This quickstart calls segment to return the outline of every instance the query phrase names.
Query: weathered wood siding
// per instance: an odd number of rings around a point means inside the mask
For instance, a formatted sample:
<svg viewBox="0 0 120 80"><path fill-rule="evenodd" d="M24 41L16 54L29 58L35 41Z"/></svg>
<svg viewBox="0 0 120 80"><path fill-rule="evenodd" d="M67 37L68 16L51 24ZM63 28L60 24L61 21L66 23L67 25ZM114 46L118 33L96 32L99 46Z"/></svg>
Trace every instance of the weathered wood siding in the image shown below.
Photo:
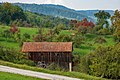
<svg viewBox="0 0 120 80"><path fill-rule="evenodd" d="M43 52L39 53L29 53L29 59L33 60L34 62L38 62L38 61L46 63L44 64L49 64L54 62L55 63L62 65L66 65L67 64L68 66L69 62L73 62L71 61L72 59L72 53L68 52L58 52L60 53L54 52L50 53L48 52L44 53L46 52L43 53Z"/></svg>

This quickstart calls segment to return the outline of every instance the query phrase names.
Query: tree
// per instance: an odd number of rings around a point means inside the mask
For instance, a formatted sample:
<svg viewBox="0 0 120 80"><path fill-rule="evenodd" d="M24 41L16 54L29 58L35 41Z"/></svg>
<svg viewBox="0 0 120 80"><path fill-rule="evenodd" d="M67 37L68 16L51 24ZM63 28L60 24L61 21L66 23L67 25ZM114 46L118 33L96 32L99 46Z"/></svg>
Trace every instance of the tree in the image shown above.
<svg viewBox="0 0 120 80"><path fill-rule="evenodd" d="M15 25L11 25L10 30L10 32L14 34L18 32L19 32L19 30Z"/></svg>
<svg viewBox="0 0 120 80"><path fill-rule="evenodd" d="M97 25L101 25L101 28L103 28L104 24L107 29L109 25L109 24L107 20L108 19L112 16L109 14L109 13L102 10L103 11L99 11L99 12L94 14L94 15L97 19Z"/></svg>
<svg viewBox="0 0 120 80"><path fill-rule="evenodd" d="M21 38L21 36L20 32L15 34L14 35L14 39L18 42L20 42Z"/></svg>
<svg viewBox="0 0 120 80"><path fill-rule="evenodd" d="M112 27L114 34L114 35L118 42L119 41L120 43L120 11L116 10L113 16L111 17Z"/></svg>
<svg viewBox="0 0 120 80"><path fill-rule="evenodd" d="M76 28L76 24L79 22L76 20L71 20L70 23L70 29L75 29Z"/></svg>
<svg viewBox="0 0 120 80"><path fill-rule="evenodd" d="M28 33L24 33L23 36L25 39L30 39L30 35Z"/></svg>
<svg viewBox="0 0 120 80"><path fill-rule="evenodd" d="M56 37L56 41L61 42L71 42L72 41L72 37L69 35L61 34Z"/></svg>
<svg viewBox="0 0 120 80"><path fill-rule="evenodd" d="M56 36L53 30L54 29L50 29L50 31L49 29L47 34L45 34L46 38L47 43L48 42L52 42Z"/></svg>
<svg viewBox="0 0 120 80"><path fill-rule="evenodd" d="M78 29L78 32L84 35L85 34L87 33L89 28L82 26L81 25Z"/></svg>
<svg viewBox="0 0 120 80"><path fill-rule="evenodd" d="M31 36L27 33L24 33L21 38L20 34L17 34L18 39L17 37L17 39L19 42L19 46L22 47L23 43L29 41L30 37Z"/></svg>
<svg viewBox="0 0 120 80"><path fill-rule="evenodd" d="M80 46L80 45L84 43L85 37L81 35L78 33L73 37L73 41L74 47L79 48Z"/></svg>
<svg viewBox="0 0 120 80"><path fill-rule="evenodd" d="M4 30L3 33L3 35L6 39L7 41L7 39L12 37L10 31L8 30Z"/></svg>
<svg viewBox="0 0 120 80"><path fill-rule="evenodd" d="M4 2L1 6L0 4L0 22L1 22L8 25L9 23L10 25L10 22L15 20L18 19L26 20L26 17L23 11L20 7L13 5L7 2L5 4Z"/></svg>
<svg viewBox="0 0 120 80"><path fill-rule="evenodd" d="M113 79L117 80L120 79L120 44L117 44L117 45L106 47L101 47L101 46L99 47L94 51L88 54L81 58L81 61L80 66L81 72L88 73L88 74L100 77L108 78L109 79Z"/></svg>
<svg viewBox="0 0 120 80"><path fill-rule="evenodd" d="M26 56L25 54L20 52L21 51L17 51L16 49L4 47L3 48L0 44L0 60L2 60L12 62L18 64L25 64L30 66L34 66L35 64L35 63L27 58L27 54Z"/></svg>
<svg viewBox="0 0 120 80"><path fill-rule="evenodd" d="M81 28L82 29L83 28L83 29L86 29L86 31L89 31L89 29L91 29L95 27L95 24L92 21L88 21L87 18L84 18L83 20L80 21L77 21L77 20L72 20L70 22L71 27L73 27L74 29L80 29ZM87 30L88 29L88 30Z"/></svg>
<svg viewBox="0 0 120 80"><path fill-rule="evenodd" d="M46 37L44 35L44 30L41 26L41 29L40 27L38 33L33 39L35 40L33 41L40 42L46 41Z"/></svg>
<svg viewBox="0 0 120 80"><path fill-rule="evenodd" d="M61 30L62 30L66 27L65 26L64 24L59 24L54 28L54 32L57 34L59 34Z"/></svg>

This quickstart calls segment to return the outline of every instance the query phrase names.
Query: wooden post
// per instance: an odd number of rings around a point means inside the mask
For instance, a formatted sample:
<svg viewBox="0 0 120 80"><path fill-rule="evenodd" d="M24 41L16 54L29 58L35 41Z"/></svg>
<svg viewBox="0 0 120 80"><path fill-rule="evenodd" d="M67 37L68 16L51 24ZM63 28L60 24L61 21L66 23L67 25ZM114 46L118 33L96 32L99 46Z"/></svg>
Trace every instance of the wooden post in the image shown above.
<svg viewBox="0 0 120 80"><path fill-rule="evenodd" d="M71 73L72 69L72 63L70 61L69 66L69 70Z"/></svg>

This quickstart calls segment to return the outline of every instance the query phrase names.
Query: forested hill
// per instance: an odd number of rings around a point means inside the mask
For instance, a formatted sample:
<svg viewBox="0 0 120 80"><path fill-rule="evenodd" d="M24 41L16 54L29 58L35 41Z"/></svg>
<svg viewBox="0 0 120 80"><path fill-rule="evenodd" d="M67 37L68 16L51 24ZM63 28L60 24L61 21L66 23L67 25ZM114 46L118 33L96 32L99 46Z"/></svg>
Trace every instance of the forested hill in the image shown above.
<svg viewBox="0 0 120 80"><path fill-rule="evenodd" d="M20 3L16 3L14 4L20 6L23 10L27 10L31 12L39 13L40 14L51 15L56 17L56 16L60 17L64 18L62 17L70 19L75 19L82 20L83 18L87 18L89 20L94 21L94 20L86 15L80 13L72 9L70 9L66 7L60 5L46 4L39 4L41 5L35 4L26 4Z"/></svg>
<svg viewBox="0 0 120 80"><path fill-rule="evenodd" d="M61 5L46 4L39 4L41 5L35 4L26 4L20 3L16 3L14 4L19 6L24 10L26 10L37 13L42 14L55 16L56 17L57 16L66 18L71 19L75 19L82 20L83 18L87 18L89 20L95 21L95 19L94 14L98 12L100 10L77 10L79 11L72 9L71 9ZM112 10L106 10L104 11L111 13L109 14L113 15L114 11Z"/></svg>
<svg viewBox="0 0 120 80"><path fill-rule="evenodd" d="M50 16L41 14L35 13L28 11L24 11L18 6L14 5L10 3L6 3L8 2L1 4L0 5L0 24L9 25L14 24L18 26L25 27L41 27L39 26L43 27L52 28L56 26L61 25L65 26L65 28L68 28L69 24L69 21L71 21L65 18L62 18Z"/></svg>

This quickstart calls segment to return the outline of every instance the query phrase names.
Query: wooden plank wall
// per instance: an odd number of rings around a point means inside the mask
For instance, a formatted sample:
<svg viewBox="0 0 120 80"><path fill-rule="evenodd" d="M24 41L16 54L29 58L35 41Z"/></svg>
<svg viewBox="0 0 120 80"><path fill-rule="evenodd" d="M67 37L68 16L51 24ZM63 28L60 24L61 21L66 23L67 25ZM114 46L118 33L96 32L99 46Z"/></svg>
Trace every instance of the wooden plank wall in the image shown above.
<svg viewBox="0 0 120 80"><path fill-rule="evenodd" d="M64 52L66 53L62 52L61 53L59 52L60 53L52 52L54 53L44 52L45 53L39 52L41 53L29 53L29 59L33 60L35 62L39 62L37 61L44 62L46 63L44 64L49 64L55 62L53 63L57 63L61 65L65 65L68 64L69 66L69 62L72 62L72 53L68 52Z"/></svg>

